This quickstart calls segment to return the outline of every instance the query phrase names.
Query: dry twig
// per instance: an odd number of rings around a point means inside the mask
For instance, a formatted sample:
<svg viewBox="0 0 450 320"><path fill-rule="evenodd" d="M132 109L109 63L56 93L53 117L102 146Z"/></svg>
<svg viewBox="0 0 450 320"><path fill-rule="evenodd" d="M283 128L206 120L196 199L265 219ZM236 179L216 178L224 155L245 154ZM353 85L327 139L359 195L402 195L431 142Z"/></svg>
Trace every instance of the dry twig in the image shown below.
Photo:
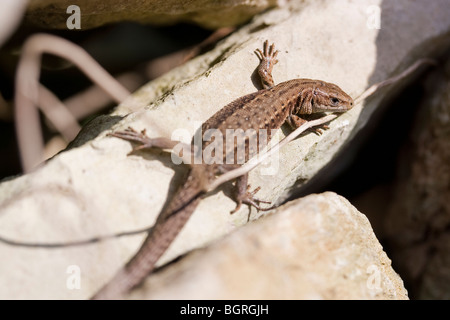
<svg viewBox="0 0 450 320"><path fill-rule="evenodd" d="M64 58L72 62L90 78L95 83L111 96L118 103L125 99L130 93L97 63L85 50L71 42L55 36L46 34L36 34L29 38L26 42L23 47L21 58L18 65L15 83L16 87L15 98L15 116L17 136L19 147L22 165L25 172L29 172L42 160L43 148L43 140L40 128L38 111L36 107L42 103L47 104L47 101L43 101L43 96L39 97L40 88L39 87L40 63L42 54L45 53L53 54ZM63 104L58 102L52 106L57 107ZM53 96L53 100L57 98Z"/></svg>

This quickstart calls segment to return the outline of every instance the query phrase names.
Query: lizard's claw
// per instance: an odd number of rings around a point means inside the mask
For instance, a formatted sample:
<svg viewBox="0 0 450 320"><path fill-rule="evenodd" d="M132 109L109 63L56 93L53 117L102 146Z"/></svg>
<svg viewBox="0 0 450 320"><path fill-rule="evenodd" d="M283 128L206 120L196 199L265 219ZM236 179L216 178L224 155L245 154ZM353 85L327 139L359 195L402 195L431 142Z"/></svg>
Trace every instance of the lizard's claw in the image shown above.
<svg viewBox="0 0 450 320"><path fill-rule="evenodd" d="M320 136L320 134L321 136L324 130L328 130L329 128L329 126L324 124L322 125L320 125L316 127L310 128L309 130Z"/></svg>
<svg viewBox="0 0 450 320"><path fill-rule="evenodd" d="M261 188L262 187L257 187L256 189L251 192L248 191L250 189L250 185L247 185L247 190L243 195L238 195L236 200L237 204L235 209L229 213L233 214L238 211L243 203L254 207L258 210L265 211L267 211L273 208L273 207L266 208L262 208L258 205L261 203L265 203L270 204L271 202L261 200L254 197L254 196Z"/></svg>
<svg viewBox="0 0 450 320"><path fill-rule="evenodd" d="M152 148L153 146L152 139L147 136L146 134L146 130L144 129L140 132L138 132L129 126L128 128L123 131L121 131L110 133L107 135L134 142L141 144L140 145L132 149L132 151L128 154L130 154L136 151L148 148Z"/></svg>

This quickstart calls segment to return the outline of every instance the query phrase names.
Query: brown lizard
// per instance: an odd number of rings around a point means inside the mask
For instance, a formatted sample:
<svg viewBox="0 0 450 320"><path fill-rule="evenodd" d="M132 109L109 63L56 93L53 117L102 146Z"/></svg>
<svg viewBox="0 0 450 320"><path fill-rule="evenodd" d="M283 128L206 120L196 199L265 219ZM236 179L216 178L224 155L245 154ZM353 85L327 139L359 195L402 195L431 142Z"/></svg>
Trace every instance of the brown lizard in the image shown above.
<svg viewBox="0 0 450 320"><path fill-rule="evenodd" d="M274 86L272 75L272 68L278 61L274 45L269 46L265 40L263 51L257 49L256 53L261 61L257 69L261 79L263 89L239 98L227 105L205 122L202 126L202 135L208 129L216 129L221 131L225 141L226 129L253 129L256 133L263 129L268 130L267 142L270 138L270 129L279 129L286 120L292 127L298 127L306 121L302 116L314 113L329 112L345 112L353 107L353 99L336 85L319 80L303 79L297 79L284 82ZM141 282L154 268L155 264L161 256L168 248L186 223L205 193L205 186L216 179L217 175L240 166L236 161L232 164L222 164L218 163L208 164L193 164L184 184L177 190L172 199L159 215L152 229L136 254L103 288L94 295L92 299L114 299L119 298ZM146 136L144 131L139 133L130 128L128 130L116 132L110 135L140 144L134 150L156 147L165 149L173 147L176 143L168 139L160 138L153 139ZM234 197L237 204L235 211L244 203L260 209L259 203L264 202L253 197L259 188L252 192L248 191L247 181L248 175L246 174L237 179ZM223 157L224 161L229 152L233 152L237 161L236 154L237 144L228 145L224 142ZM249 156L248 147L245 151L246 161ZM201 145L204 150L211 142ZM320 129L316 129L316 133L320 133ZM244 144L249 144L247 139Z"/></svg>

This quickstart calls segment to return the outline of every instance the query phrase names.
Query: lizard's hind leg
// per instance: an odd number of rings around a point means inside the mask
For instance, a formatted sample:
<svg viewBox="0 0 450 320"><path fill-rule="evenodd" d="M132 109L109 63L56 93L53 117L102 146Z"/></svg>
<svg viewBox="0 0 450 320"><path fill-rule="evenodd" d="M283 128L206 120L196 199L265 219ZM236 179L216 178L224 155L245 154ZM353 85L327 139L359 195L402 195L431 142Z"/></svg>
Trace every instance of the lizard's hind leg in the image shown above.
<svg viewBox="0 0 450 320"><path fill-rule="evenodd" d="M260 190L260 186L254 190L250 192L249 189L252 188L248 184L248 173L236 179L236 183L235 190L233 197L237 204L236 208L230 213L232 214L239 210L243 203L254 207L259 210L263 211L267 211L273 208L272 207L266 208L261 208L259 203L265 203L270 204L271 202L261 200L254 197L254 195Z"/></svg>
<svg viewBox="0 0 450 320"><path fill-rule="evenodd" d="M107 134L108 135L139 144L131 150L129 154L141 150L155 148L163 149L171 151L177 146L181 146L183 151L183 155L177 155L184 160L189 160L184 163L193 163L188 161L190 161L193 154L192 150L193 146L178 141L174 141L163 137L151 138L146 135L145 129L140 132L138 132L129 126L128 128L123 131L119 131Z"/></svg>

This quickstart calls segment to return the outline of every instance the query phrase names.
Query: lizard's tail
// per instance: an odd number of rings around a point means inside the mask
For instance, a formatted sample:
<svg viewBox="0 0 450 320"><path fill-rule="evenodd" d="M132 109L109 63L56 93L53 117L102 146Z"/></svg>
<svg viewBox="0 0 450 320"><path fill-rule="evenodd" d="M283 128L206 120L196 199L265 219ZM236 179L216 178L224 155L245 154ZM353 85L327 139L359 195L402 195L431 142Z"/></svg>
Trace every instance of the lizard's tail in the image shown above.
<svg viewBox="0 0 450 320"><path fill-rule="evenodd" d="M178 190L173 199L169 204L166 209L162 211L154 226L136 254L114 277L91 298L95 300L112 299L119 299L134 287L143 281L143 279L153 271L156 263L173 241L186 223L200 201L201 195L193 185L192 176L189 177L185 185Z"/></svg>

